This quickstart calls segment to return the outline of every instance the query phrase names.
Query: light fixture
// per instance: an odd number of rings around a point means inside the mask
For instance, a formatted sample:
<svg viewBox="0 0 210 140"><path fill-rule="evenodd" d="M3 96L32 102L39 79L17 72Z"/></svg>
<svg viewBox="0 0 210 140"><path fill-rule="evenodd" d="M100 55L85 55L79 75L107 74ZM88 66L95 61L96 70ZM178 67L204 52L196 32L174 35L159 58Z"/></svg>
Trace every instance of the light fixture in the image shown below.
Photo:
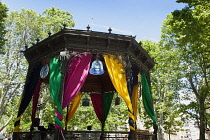
<svg viewBox="0 0 210 140"><path fill-rule="evenodd" d="M68 60L70 57L71 56L69 51L65 48L65 50L60 52L60 60Z"/></svg>
<svg viewBox="0 0 210 140"><path fill-rule="evenodd" d="M89 70L90 74L97 75L102 75L104 72L103 65L101 61L99 60L98 59L99 56L97 54L96 60L92 62L91 69Z"/></svg>
<svg viewBox="0 0 210 140"><path fill-rule="evenodd" d="M87 126L87 130L92 130L92 126Z"/></svg>
<svg viewBox="0 0 210 140"><path fill-rule="evenodd" d="M120 105L120 98L117 96L115 99L115 105Z"/></svg>
<svg viewBox="0 0 210 140"><path fill-rule="evenodd" d="M89 106L90 99L86 98L83 98L82 101L82 106Z"/></svg>

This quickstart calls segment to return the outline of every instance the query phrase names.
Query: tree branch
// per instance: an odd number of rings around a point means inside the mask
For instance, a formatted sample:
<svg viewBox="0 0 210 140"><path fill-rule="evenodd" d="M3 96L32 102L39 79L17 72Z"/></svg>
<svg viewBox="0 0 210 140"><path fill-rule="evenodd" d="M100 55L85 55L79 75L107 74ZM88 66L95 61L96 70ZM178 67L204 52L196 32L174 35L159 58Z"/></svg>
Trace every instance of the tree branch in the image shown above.
<svg viewBox="0 0 210 140"><path fill-rule="evenodd" d="M210 107L206 107L208 108L204 108L206 109L210 109Z"/></svg>
<svg viewBox="0 0 210 140"><path fill-rule="evenodd" d="M13 117L13 115L11 115L7 122L0 128L0 132L9 124Z"/></svg>
<svg viewBox="0 0 210 140"><path fill-rule="evenodd" d="M194 83L193 85L192 77L188 77L190 78L188 79L192 88L193 91L197 98L199 98L199 95L196 89Z"/></svg>

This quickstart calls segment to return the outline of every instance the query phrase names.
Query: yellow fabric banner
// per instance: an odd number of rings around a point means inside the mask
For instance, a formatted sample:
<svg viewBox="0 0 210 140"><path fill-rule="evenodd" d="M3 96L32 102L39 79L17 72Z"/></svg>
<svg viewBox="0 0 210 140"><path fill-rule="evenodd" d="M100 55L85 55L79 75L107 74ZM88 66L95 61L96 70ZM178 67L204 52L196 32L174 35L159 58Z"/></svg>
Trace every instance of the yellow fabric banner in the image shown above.
<svg viewBox="0 0 210 140"><path fill-rule="evenodd" d="M74 98L70 107L68 111L68 112L67 116L68 115L67 119L65 123L65 126L67 126L67 124L71 119L75 113L79 105L81 99L83 95L84 94L78 93L80 94L77 94L75 98Z"/></svg>
<svg viewBox="0 0 210 140"><path fill-rule="evenodd" d="M134 120L133 112L133 108L132 105L128 91L126 78L125 71L123 67L122 62L121 64L118 58L117 60L114 56L110 55L104 55L105 62L107 67L110 78L116 90L121 97L122 97L126 104L129 110L129 117ZM134 130L134 128L131 128L131 125L130 128L132 130Z"/></svg>
<svg viewBox="0 0 210 140"><path fill-rule="evenodd" d="M14 127L14 132L20 132L20 124L19 124ZM19 116L18 119L17 117L15 122L20 122L21 116L23 115Z"/></svg>
<svg viewBox="0 0 210 140"><path fill-rule="evenodd" d="M17 123L19 124L15 126L13 131L16 132L20 132L20 128L18 127L20 127L20 123ZM20 106L22 99L23 93L22 93L19 100L18 104L18 108L20 108ZM17 117L15 122L20 122L20 121L22 114L18 117Z"/></svg>
<svg viewBox="0 0 210 140"><path fill-rule="evenodd" d="M136 84L133 88L132 98L132 102L134 117L134 122L136 122L137 116L138 100L138 84ZM135 126L136 128L136 123Z"/></svg>

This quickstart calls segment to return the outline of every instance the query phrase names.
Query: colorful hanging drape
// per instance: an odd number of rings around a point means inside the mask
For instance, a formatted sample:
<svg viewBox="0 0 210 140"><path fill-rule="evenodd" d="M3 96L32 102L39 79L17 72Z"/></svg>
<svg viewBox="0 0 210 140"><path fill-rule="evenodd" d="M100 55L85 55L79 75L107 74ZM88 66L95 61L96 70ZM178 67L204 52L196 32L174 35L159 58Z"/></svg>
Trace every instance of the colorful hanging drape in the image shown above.
<svg viewBox="0 0 210 140"><path fill-rule="evenodd" d="M77 94L75 98L74 98L70 107L67 114L67 118L65 123L65 127L67 128L67 124L71 119L75 113L79 105L81 99L83 95L84 94L78 93L80 94Z"/></svg>
<svg viewBox="0 0 210 140"><path fill-rule="evenodd" d="M111 104L113 99L114 93L103 93L102 96L103 101L102 102L102 131L104 131L105 123L106 120L110 110Z"/></svg>
<svg viewBox="0 0 210 140"><path fill-rule="evenodd" d="M60 95L61 84L62 76L61 71L60 73L61 67L61 63L59 59L57 58L51 58L50 61L50 77L49 81L50 89L50 94L52 99L54 103L57 108L56 114L57 114L55 118L55 127L59 129L62 129L62 124L61 120L63 119L62 116L63 113L62 108L61 101L62 97Z"/></svg>
<svg viewBox="0 0 210 140"><path fill-rule="evenodd" d="M38 65L29 65L28 72L26 79L26 80L23 93L20 101L19 109L18 114L14 125L15 129L14 127L14 132L19 132L20 120L22 115L30 102L36 88L38 81L40 77L41 64L36 64Z"/></svg>
<svg viewBox="0 0 210 140"><path fill-rule="evenodd" d="M146 77L146 74L143 72L141 76L142 82L142 94L143 104L145 109L147 113L151 118L153 120L153 124L157 126L156 121L156 116L154 111L152 98L149 85Z"/></svg>
<svg viewBox="0 0 210 140"><path fill-rule="evenodd" d="M64 78L63 76L64 82L64 89L63 89L59 86L61 86L62 74L60 73L61 67L61 63L58 58L54 58L50 59L50 86L51 96L54 102L57 107L55 122L56 123L55 127L62 130L63 129L62 122L63 118L63 114L62 109L63 109L73 100L80 90L84 83L87 77L90 66L91 58L91 54L87 52L82 52L84 53L77 54L69 60L67 70L67 71ZM61 95L62 93L63 91L63 95ZM61 104L62 101L62 106Z"/></svg>
<svg viewBox="0 0 210 140"><path fill-rule="evenodd" d="M129 121L130 128L131 130L135 130L133 123L134 123L133 109L129 94L127 86L127 83L125 74L125 70L124 70L122 65L119 61L119 60L114 58L112 55L108 56L109 55L104 55L105 62L107 67L110 79L111 79L112 83L120 96L123 98L128 108L129 112L129 117L131 121Z"/></svg>
<svg viewBox="0 0 210 140"><path fill-rule="evenodd" d="M134 125L135 129L137 128L136 123L137 114L138 102L138 77L137 73L138 75L138 70L136 66L132 66L131 71L131 76L128 89L129 89L129 94L132 101L131 100L132 104L134 117Z"/></svg>
<svg viewBox="0 0 210 140"><path fill-rule="evenodd" d="M80 90L84 83L87 77L90 66L91 58L91 54L87 52L83 53L82 53L76 56L72 59L71 58L68 68L70 70L66 73L64 87L63 103L62 107L64 108L73 100Z"/></svg>
<svg viewBox="0 0 210 140"><path fill-rule="evenodd" d="M33 100L32 109L32 113L31 117L32 123L31 127L33 127L35 117L37 108L38 101L40 93L40 90L42 82L39 80L37 85L36 88L36 89L33 95Z"/></svg>
<svg viewBox="0 0 210 140"><path fill-rule="evenodd" d="M136 123L137 117L138 102L138 94L139 88L138 90L139 87L137 83L133 88L132 99L133 112L134 116L134 122L135 124ZM133 125L135 125L135 129L137 127L136 124Z"/></svg>
<svg viewBox="0 0 210 140"><path fill-rule="evenodd" d="M63 109L73 100L78 93L82 87L87 77L90 66L91 58L91 54L87 52L85 52L83 53L77 54L77 55L69 60L68 70L66 74L65 73L64 91L63 99L62 108ZM72 117L75 114L71 114L70 116ZM77 110L70 110L73 111L75 112ZM66 124L64 125L67 125L67 121ZM72 111L71 113L73 113ZM69 119L70 121L70 118ZM62 119L61 120L62 122Z"/></svg>
<svg viewBox="0 0 210 140"><path fill-rule="evenodd" d="M94 109L95 112L102 125L101 130L104 131L105 123L106 120L109 113L109 112L113 98L114 93L104 93L100 94L90 94L91 99Z"/></svg>
<svg viewBox="0 0 210 140"><path fill-rule="evenodd" d="M96 115L102 124L102 94L90 94L91 100L95 111Z"/></svg>

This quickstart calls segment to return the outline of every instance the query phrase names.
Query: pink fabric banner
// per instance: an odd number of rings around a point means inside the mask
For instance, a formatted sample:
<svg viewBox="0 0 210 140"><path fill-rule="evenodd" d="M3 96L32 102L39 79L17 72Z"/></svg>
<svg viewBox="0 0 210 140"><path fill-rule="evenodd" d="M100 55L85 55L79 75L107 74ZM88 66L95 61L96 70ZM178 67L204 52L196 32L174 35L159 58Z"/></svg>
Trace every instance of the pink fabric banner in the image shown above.
<svg viewBox="0 0 210 140"><path fill-rule="evenodd" d="M65 78L64 89L63 101L62 108L64 109L74 98L78 93L83 85L87 77L89 71L91 59L91 54L87 52L86 54L86 52L75 56L75 57L70 60L68 68L69 70L66 74Z"/></svg>

